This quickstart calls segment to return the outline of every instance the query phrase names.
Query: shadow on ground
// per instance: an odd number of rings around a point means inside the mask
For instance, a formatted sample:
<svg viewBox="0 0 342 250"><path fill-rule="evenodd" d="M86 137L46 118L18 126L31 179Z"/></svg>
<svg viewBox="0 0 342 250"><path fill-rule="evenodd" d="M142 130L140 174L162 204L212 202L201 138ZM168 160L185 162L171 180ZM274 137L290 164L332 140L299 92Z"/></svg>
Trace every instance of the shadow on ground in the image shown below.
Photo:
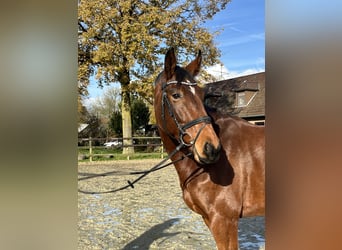
<svg viewBox="0 0 342 250"><path fill-rule="evenodd" d="M123 249L124 250L139 249L149 249L150 245L156 240L160 238L169 238L174 236L180 233L180 232L169 233L165 232L164 231L172 226L177 222L180 220L176 217L175 219L171 219L164 222L160 224L158 224L154 226L137 238L126 245Z"/></svg>

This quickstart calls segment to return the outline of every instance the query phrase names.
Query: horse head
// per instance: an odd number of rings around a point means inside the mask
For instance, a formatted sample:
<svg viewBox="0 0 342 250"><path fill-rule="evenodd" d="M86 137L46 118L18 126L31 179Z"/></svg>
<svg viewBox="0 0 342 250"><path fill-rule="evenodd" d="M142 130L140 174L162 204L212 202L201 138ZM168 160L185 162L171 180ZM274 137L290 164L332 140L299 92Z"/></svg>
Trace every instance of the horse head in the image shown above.
<svg viewBox="0 0 342 250"><path fill-rule="evenodd" d="M165 56L164 71L160 73L155 82L155 96L154 104L156 119L162 139L165 145L164 138L169 137L168 141L173 143L175 148L177 144L188 148L197 162L203 164L208 164L216 162L219 158L221 149L221 145L218 137L215 132L211 123L211 119L208 115L203 104L203 90L197 84L194 78L199 72L202 58L200 50L197 57L188 65L184 68L177 66L177 60L173 49L170 49Z"/></svg>

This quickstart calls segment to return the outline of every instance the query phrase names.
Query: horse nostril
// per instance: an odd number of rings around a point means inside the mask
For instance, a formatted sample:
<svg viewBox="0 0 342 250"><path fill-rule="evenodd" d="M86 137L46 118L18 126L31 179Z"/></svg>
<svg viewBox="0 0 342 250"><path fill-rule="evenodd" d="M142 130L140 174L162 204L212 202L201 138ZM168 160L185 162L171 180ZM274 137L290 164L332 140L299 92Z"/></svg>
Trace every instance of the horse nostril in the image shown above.
<svg viewBox="0 0 342 250"><path fill-rule="evenodd" d="M206 142L204 147L204 151L208 156L212 154L211 153L213 150L213 145L207 142Z"/></svg>
<svg viewBox="0 0 342 250"><path fill-rule="evenodd" d="M206 142L204 146L204 153L210 158L215 158L217 157L219 153L221 148L220 145L216 148L210 143Z"/></svg>

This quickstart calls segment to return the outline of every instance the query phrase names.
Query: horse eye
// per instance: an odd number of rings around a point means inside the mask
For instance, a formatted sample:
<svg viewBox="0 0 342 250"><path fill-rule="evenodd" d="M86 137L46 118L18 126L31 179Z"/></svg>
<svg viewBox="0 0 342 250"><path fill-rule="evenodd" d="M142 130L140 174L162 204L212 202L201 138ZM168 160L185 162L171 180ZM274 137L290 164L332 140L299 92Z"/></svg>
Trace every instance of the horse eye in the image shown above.
<svg viewBox="0 0 342 250"><path fill-rule="evenodd" d="M172 97L175 99L179 99L181 96L181 94L179 93L176 93L172 94Z"/></svg>

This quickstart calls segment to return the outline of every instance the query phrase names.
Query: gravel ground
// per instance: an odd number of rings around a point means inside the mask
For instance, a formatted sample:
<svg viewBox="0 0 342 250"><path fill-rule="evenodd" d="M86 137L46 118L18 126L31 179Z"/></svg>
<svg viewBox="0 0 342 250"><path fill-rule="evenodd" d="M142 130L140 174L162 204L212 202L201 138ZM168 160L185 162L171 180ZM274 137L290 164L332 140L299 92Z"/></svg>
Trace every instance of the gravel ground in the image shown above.
<svg viewBox="0 0 342 250"><path fill-rule="evenodd" d="M137 183L134 189L130 188L115 193L103 194L84 194L79 192L78 201L78 211L79 215L78 228L79 236L78 249L174 249L180 250L185 249L194 249L198 250L216 249L214 241L208 229L202 220L201 216L191 211L183 202L177 174L172 165L164 169L150 174ZM91 191L104 191L118 188L127 184L127 180L133 180L138 176L126 175L130 171L140 171L149 169L160 161L158 160L133 160L129 161L114 161L90 163L79 163L78 169L79 179L90 174L112 172L116 173L108 176L102 176L78 181L79 189ZM239 226L239 233L240 249L259 249L259 246L264 245L264 217L255 217L254 218L242 219Z"/></svg>

